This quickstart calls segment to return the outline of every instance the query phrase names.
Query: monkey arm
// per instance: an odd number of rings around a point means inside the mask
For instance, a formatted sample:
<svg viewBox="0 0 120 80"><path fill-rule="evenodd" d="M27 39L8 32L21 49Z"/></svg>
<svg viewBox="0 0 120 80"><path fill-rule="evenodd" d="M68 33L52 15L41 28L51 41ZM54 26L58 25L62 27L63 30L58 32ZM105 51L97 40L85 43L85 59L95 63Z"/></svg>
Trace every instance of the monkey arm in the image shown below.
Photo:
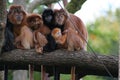
<svg viewBox="0 0 120 80"><path fill-rule="evenodd" d="M66 41L67 37L67 34L64 34L64 35L60 37L61 38L56 41L56 42L62 45L64 45Z"/></svg>

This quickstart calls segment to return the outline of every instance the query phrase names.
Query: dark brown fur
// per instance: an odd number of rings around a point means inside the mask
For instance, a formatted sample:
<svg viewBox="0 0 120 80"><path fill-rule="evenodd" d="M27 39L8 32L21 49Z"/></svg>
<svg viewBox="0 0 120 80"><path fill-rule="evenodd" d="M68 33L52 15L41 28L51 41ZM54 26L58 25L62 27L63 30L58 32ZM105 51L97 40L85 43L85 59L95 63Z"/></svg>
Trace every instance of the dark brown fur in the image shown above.
<svg viewBox="0 0 120 80"><path fill-rule="evenodd" d="M65 45L66 43L68 48L66 48L70 51L74 51L74 49L78 50L82 49L86 50L87 48L87 44L86 42L88 37L88 33L81 19L74 15L69 13L66 11L62 9L58 10L54 10L54 12L55 20L56 24L60 25L64 27L64 30L62 31L68 31L66 32L67 34L67 39L65 43ZM75 66L72 66L71 71L71 80L75 80ZM77 30L77 34L76 32Z"/></svg>
<svg viewBox="0 0 120 80"><path fill-rule="evenodd" d="M83 42L83 44L82 49L86 50L86 42L88 37L88 33L86 29L84 24L83 23L81 19L74 15L69 13L66 11L62 9L58 10L54 10L55 18L56 23L59 25L63 25L64 29L65 30L69 28L71 28L76 31L78 32L78 34L82 40Z"/></svg>

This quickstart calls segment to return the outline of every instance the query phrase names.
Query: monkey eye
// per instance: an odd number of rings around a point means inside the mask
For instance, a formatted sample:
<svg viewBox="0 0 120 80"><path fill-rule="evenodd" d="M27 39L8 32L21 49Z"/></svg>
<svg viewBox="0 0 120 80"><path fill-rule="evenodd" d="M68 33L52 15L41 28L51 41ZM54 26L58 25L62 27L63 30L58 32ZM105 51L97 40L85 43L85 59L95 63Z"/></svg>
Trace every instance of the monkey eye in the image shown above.
<svg viewBox="0 0 120 80"><path fill-rule="evenodd" d="M59 16L62 18L64 18L64 16L62 15Z"/></svg>
<svg viewBox="0 0 120 80"><path fill-rule="evenodd" d="M58 34L56 35L61 36L61 32L60 31L56 33Z"/></svg>

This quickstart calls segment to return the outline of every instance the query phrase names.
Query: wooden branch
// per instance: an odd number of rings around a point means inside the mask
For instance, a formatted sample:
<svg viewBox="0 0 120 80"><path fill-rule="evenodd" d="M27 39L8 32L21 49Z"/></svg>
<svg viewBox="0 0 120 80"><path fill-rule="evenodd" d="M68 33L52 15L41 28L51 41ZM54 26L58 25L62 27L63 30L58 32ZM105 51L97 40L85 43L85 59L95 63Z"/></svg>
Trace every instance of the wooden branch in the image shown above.
<svg viewBox="0 0 120 80"><path fill-rule="evenodd" d="M4 33L6 21L7 12L6 1L7 0L0 0L0 51L1 53L1 49L3 45L4 41Z"/></svg>
<svg viewBox="0 0 120 80"><path fill-rule="evenodd" d="M109 75L105 69L104 66L109 70L114 77L117 77L118 75L118 57L116 56L108 56L95 54L97 55L97 57L92 53L91 53L84 51L77 51L71 52L64 50L57 50L53 52L49 53L45 53L41 55L42 54L37 54L34 49L30 50L21 50L17 49L10 52L3 53L0 58L0 70L3 70L3 66L4 64L8 65L8 68L13 70L20 69L28 69L28 64L31 64L35 66L36 67L34 67L36 71L40 71L40 65L45 65L46 67L47 72L51 73L52 74L54 66L58 66L57 67L60 73L69 74L70 74L70 70L71 66L76 66L76 73L80 74L82 76L80 77L87 75L94 75L105 76L109 76Z"/></svg>

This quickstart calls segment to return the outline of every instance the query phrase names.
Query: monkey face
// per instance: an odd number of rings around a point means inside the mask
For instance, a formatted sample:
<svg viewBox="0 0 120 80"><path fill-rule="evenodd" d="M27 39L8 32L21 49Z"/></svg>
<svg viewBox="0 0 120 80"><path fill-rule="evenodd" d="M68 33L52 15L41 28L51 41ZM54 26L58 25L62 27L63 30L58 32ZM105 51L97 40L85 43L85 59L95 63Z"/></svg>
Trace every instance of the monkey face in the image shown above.
<svg viewBox="0 0 120 80"><path fill-rule="evenodd" d="M35 30L42 26L43 24L43 22L41 16L38 14L32 14L28 16L27 19L28 26L33 30Z"/></svg>
<svg viewBox="0 0 120 80"><path fill-rule="evenodd" d="M52 15L49 15L45 17L45 20L49 23L50 23L52 19Z"/></svg>
<svg viewBox="0 0 120 80"><path fill-rule="evenodd" d="M23 13L15 13L13 17L16 24L21 24L23 19Z"/></svg>
<svg viewBox="0 0 120 80"><path fill-rule="evenodd" d="M65 22L65 16L63 14L59 14L59 13L55 15L55 19L57 24L59 25L63 25Z"/></svg>
<svg viewBox="0 0 120 80"><path fill-rule="evenodd" d="M23 6L16 5L12 5L10 8L8 15L8 17L11 23L18 25L22 23L24 20L25 22L26 14L26 13L22 7Z"/></svg>
<svg viewBox="0 0 120 80"><path fill-rule="evenodd" d="M40 18L36 18L31 21L31 26L32 30L35 30L39 28L43 23L43 22Z"/></svg>
<svg viewBox="0 0 120 80"><path fill-rule="evenodd" d="M51 9L47 9L43 12L42 16L43 20L47 22L47 23L51 23L51 22L53 19L53 11Z"/></svg>
<svg viewBox="0 0 120 80"><path fill-rule="evenodd" d="M55 20L56 24L60 25L64 25L65 21L66 22L68 16L66 11L65 13L65 10L61 9L59 10L55 10L54 13Z"/></svg>
<svg viewBox="0 0 120 80"><path fill-rule="evenodd" d="M51 33L54 38L56 39L62 36L61 31L59 28L54 28Z"/></svg>

